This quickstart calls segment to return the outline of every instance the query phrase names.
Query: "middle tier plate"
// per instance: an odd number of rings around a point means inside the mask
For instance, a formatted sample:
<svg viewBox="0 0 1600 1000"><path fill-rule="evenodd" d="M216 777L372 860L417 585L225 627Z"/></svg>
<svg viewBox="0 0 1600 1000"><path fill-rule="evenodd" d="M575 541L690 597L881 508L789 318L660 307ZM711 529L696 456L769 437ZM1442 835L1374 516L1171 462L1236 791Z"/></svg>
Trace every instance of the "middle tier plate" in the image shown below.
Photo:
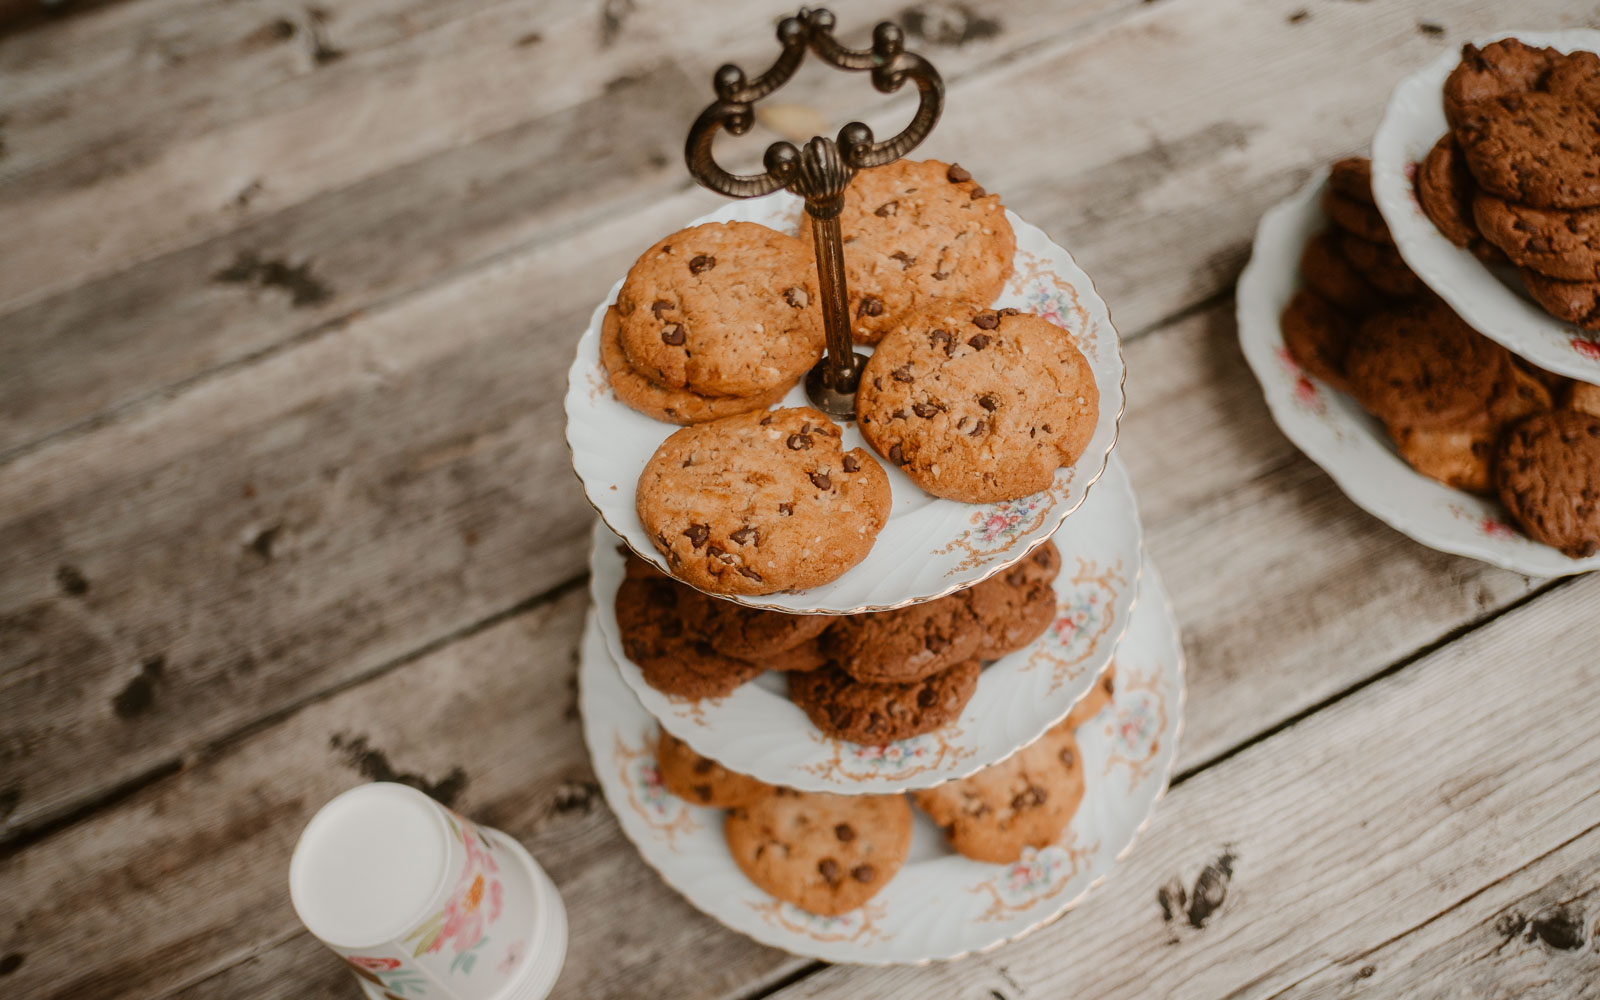
<svg viewBox="0 0 1600 1000"><path fill-rule="evenodd" d="M1101 401L1095 433L1077 464L1058 470L1051 489L1020 499L986 504L969 504L930 496L884 459L893 497L890 517L867 558L830 583L803 591L751 597L721 594L744 604L790 612L839 614L898 607L938 597L996 574L1050 536L1079 507L1102 474L1116 440L1123 403L1124 368L1118 339L1106 306L1070 255L1037 229L1007 211L1017 239L1013 276L992 306L1012 306L1041 316L1069 331L1090 363ZM599 355L599 331L606 308L616 300L620 278L594 313L569 371L565 402L568 442L589 502L630 548L666 572L666 565L641 524L634 504L638 477L661 442L679 427L649 418L623 405L613 394ZM693 222L753 221L790 233L797 232L802 202L789 194L778 194L730 204ZM868 447L853 422L845 427L844 448ZM798 384L781 403L785 407L810 405Z"/></svg>
<svg viewBox="0 0 1600 1000"><path fill-rule="evenodd" d="M964 776L1004 759L1065 717L1109 663L1130 621L1142 568L1141 530L1133 491L1125 470L1113 459L1098 490L1054 536L1064 564L1056 580L1057 616L1050 628L1030 646L986 666L972 698L954 724L920 736L879 745L865 745L834 739L819 731L786 694L787 678L771 671L723 698L692 701L671 698L649 686L624 651L613 606L623 575L624 559L618 538L602 524L596 524L591 583L601 631L623 677L646 708L669 731L703 755L768 782L805 790L853 794L878 794L927 787Z"/></svg>

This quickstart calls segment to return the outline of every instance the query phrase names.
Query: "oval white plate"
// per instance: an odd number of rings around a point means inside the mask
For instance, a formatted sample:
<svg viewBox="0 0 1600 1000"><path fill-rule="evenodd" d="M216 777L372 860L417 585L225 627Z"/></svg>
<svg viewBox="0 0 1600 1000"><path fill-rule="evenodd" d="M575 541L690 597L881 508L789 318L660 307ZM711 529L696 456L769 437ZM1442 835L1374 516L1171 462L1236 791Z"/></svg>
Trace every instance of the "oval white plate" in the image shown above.
<svg viewBox="0 0 1600 1000"><path fill-rule="evenodd" d="M979 505L933 498L885 460L892 491L891 516L867 558L831 583L802 592L731 598L750 605L794 612L848 613L902 606L946 594L999 572L1045 539L1083 502L1091 485L1101 476L1115 442L1123 401L1123 365L1118 338L1104 303L1065 250L1008 211L1017 239L1014 276L993 305L1014 306L1043 316L1070 331L1090 362L1100 395L1098 428L1078 464L1058 471L1052 488L1024 499ZM678 427L645 416L621 404L612 393L598 354L599 331L605 309L615 301L621 279L593 315L569 372L566 400L567 434L576 472L599 515L633 550L665 571L665 565L635 513L635 493L639 474L662 441ZM802 201L782 193L730 204L694 222L749 220L796 233ZM853 422L845 427L845 448L867 447ZM799 385L783 401L784 406L808 405Z"/></svg>
<svg viewBox="0 0 1600 1000"><path fill-rule="evenodd" d="M1260 222L1251 258L1240 279L1236 299L1239 338L1247 361L1261 385L1271 414L1285 435L1332 478L1357 505L1424 545L1534 576L1558 576L1600 569L1600 556L1577 561L1520 533L1497 502L1454 489L1418 474L1398 456L1381 424L1367 414L1349 397L1306 375L1287 353L1282 341L1278 316L1299 285L1298 260L1304 244L1328 223L1318 204L1327 171L1321 171L1299 192L1270 210Z"/></svg>
<svg viewBox="0 0 1600 1000"><path fill-rule="evenodd" d="M1372 146L1373 195L1407 265L1469 324L1540 367L1584 381L1600 383L1600 339L1550 315L1527 296L1515 269L1486 267L1469 252L1448 242L1425 215L1416 198L1412 181L1419 164L1447 128L1442 105L1442 84L1459 61L1459 51L1451 50L1400 83L1394 91ZM1506 37L1516 37L1534 46L1600 51L1600 30L1573 29L1553 32L1509 31L1473 40L1479 46Z"/></svg>
<svg viewBox="0 0 1600 1000"><path fill-rule="evenodd" d="M653 763L657 724L629 692L609 656L592 615L582 645L580 704L592 764L608 802L644 859L695 906L732 929L773 947L831 962L905 964L950 959L1004 944L1059 916L1102 881L1129 850L1167 787L1180 733L1184 698L1182 644L1165 590L1151 566L1141 581L1145 592L1117 659L1115 704L1077 731L1088 786L1082 804L1061 841L1009 865L982 864L950 852L933 824L919 813L909 860L880 894L860 909L839 917L818 917L771 898L748 881L733 862L722 833L722 812L687 804L664 790Z"/></svg>
<svg viewBox="0 0 1600 1000"><path fill-rule="evenodd" d="M651 715L700 753L770 782L808 790L849 794L882 793L932 786L997 762L1031 742L1070 711L1107 665L1130 622L1141 566L1140 527L1132 488L1120 463L1113 460L1102 485L1055 537L1064 565L1055 583L1059 609L1054 626L1027 648L997 660L984 669L974 695L954 724L934 732L887 744L861 745L828 737L787 697L787 678L772 671L723 698L692 701L671 698L649 686L623 650L614 611L614 597L624 572L616 536L597 523L591 582L602 632L625 680Z"/></svg>

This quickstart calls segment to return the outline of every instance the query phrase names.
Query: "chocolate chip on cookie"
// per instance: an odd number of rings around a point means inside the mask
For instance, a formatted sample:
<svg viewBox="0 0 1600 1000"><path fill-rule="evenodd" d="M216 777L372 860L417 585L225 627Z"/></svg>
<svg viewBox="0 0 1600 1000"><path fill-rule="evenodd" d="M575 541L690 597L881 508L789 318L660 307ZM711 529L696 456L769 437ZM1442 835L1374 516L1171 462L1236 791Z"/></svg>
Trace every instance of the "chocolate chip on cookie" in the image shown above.
<svg viewBox="0 0 1600 1000"><path fill-rule="evenodd" d="M974 184L969 172L957 165L903 159L885 166L860 171L847 189L840 219L853 334L858 343L875 344L902 314L936 297L988 304L1000 293L1011 274L1016 240L999 198ZM803 218L801 238L809 241L810 216Z"/></svg>
<svg viewBox="0 0 1600 1000"><path fill-rule="evenodd" d="M963 592L946 597L889 611L851 615L839 620L821 639L824 652L855 679L869 683L901 683L919 680L973 657L983 637L983 630Z"/></svg>
<svg viewBox="0 0 1600 1000"><path fill-rule="evenodd" d="M656 768L662 783L669 792L697 805L718 808L733 808L751 804L773 793L773 787L747 775L730 770L713 760L699 754L686 744L663 729L660 733L656 753Z"/></svg>
<svg viewBox="0 0 1600 1000"><path fill-rule="evenodd" d="M905 683L876 684L860 682L835 664L818 670L788 675L790 697L822 732L832 737L856 743L874 745L905 739L941 728L956 720L976 689L981 664L975 657L921 680Z"/></svg>
<svg viewBox="0 0 1600 1000"><path fill-rule="evenodd" d="M817 297L815 271L809 244L754 222L707 223L669 235L645 252L631 269L618 295L619 341L630 368L660 386L708 396L759 396L789 388L822 357L825 337Z"/></svg>
<svg viewBox="0 0 1600 1000"><path fill-rule="evenodd" d="M943 829L950 844L959 854L984 862L1009 863L1017 861L1027 847L1044 848L1058 841L1069 825L1084 795L1084 766L1072 728L1059 724L1035 742L998 764L983 769L970 776L912 793L915 803Z"/></svg>
<svg viewBox="0 0 1600 1000"><path fill-rule="evenodd" d="M884 888L904 863L910 848L913 816L903 796L836 795L785 790L733 811L725 821L724 834L736 864L753 883L774 897L821 916L836 916L859 908Z"/></svg>
<svg viewBox="0 0 1600 1000"><path fill-rule="evenodd" d="M906 315L884 338L864 369L856 401L861 432L868 442L929 494L974 503L1021 498L1049 487L1058 468L1076 463L1092 437L1098 417L1099 395L1089 363L1067 332L1034 315L940 301Z"/></svg>
<svg viewBox="0 0 1600 1000"><path fill-rule="evenodd" d="M758 595L817 586L835 579L865 558L889 515L890 495L886 473L865 449L843 450L840 427L810 407L740 415L687 427L666 438L640 475L636 503L641 522L676 576L707 592Z"/></svg>
<svg viewBox="0 0 1600 1000"><path fill-rule="evenodd" d="M1588 558L1600 551L1600 417L1567 408L1537 415L1514 426L1504 438L1495 466L1500 497L1515 519L1532 538L1556 548L1572 558Z"/></svg>

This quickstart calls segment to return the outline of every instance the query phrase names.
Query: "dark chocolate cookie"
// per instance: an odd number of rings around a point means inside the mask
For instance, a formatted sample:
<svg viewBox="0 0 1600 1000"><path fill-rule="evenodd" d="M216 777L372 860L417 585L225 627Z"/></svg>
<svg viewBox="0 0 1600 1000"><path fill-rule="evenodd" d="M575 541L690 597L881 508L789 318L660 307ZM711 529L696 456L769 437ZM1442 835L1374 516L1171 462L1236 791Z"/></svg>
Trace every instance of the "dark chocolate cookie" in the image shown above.
<svg viewBox="0 0 1600 1000"><path fill-rule="evenodd" d="M711 643L719 652L740 658L753 660L791 650L819 636L838 619L834 616L793 614L749 607L729 600L707 598L706 617L701 624Z"/></svg>
<svg viewBox="0 0 1600 1000"><path fill-rule="evenodd" d="M1368 312L1381 306L1385 298L1344 257L1338 247L1339 234L1335 229L1316 234L1306 245L1299 261L1300 273L1307 285L1325 300L1348 312L1359 314Z"/></svg>
<svg viewBox="0 0 1600 1000"><path fill-rule="evenodd" d="M1506 350L1470 328L1442 303L1432 300L1409 307L1375 314L1361 324L1346 356L1346 372L1353 394L1362 405L1385 423L1406 427L1478 427L1489 421L1488 404L1510 359Z"/></svg>
<svg viewBox="0 0 1600 1000"><path fill-rule="evenodd" d="M1447 120L1453 128L1463 120L1465 110L1476 103L1490 99L1539 89L1560 54L1551 48L1535 48L1512 37L1478 47L1470 43L1463 46L1461 61L1444 82L1443 101Z"/></svg>
<svg viewBox="0 0 1600 1000"><path fill-rule="evenodd" d="M1480 194L1473 201L1474 218L1485 238L1498 246L1513 263L1561 281L1600 281L1600 209L1540 209L1507 201L1492 195Z"/></svg>
<svg viewBox="0 0 1600 1000"><path fill-rule="evenodd" d="M1417 197L1425 213L1442 235L1454 245L1467 249L1485 263L1504 263L1505 255L1480 233L1473 215L1473 199L1477 192L1477 187L1452 134L1447 132L1436 143L1420 166L1416 180Z"/></svg>
<svg viewBox="0 0 1600 1000"><path fill-rule="evenodd" d="M694 592L666 578L651 579L626 577L616 593L615 608L623 646L628 658L639 666L647 683L666 694L694 700L723 697L764 670L760 666L720 654L706 640L704 635L684 622L678 599Z"/></svg>
<svg viewBox="0 0 1600 1000"><path fill-rule="evenodd" d="M972 657L983 638L982 629L963 593L958 594L890 611L851 615L838 620L822 638L822 648L836 664L859 681L876 684L918 681Z"/></svg>
<svg viewBox="0 0 1600 1000"><path fill-rule="evenodd" d="M1321 201L1321 207L1332 223L1341 229L1371 242L1393 244L1393 239L1378 209L1369 201L1365 202L1349 197L1330 186L1324 190Z"/></svg>
<svg viewBox="0 0 1600 1000"><path fill-rule="evenodd" d="M1533 299L1551 315L1589 331L1600 331L1600 281L1570 282L1557 280L1523 267L1520 272L1525 287Z"/></svg>
<svg viewBox="0 0 1600 1000"><path fill-rule="evenodd" d="M1339 245L1342 255L1372 285L1390 298L1403 299L1415 297L1425 291L1425 286L1406 264L1394 245L1373 243L1348 233L1342 235Z"/></svg>
<svg viewBox="0 0 1600 1000"><path fill-rule="evenodd" d="M1330 167L1328 183L1331 188L1342 196L1370 205L1375 205L1371 182L1371 160L1365 157L1349 157L1334 162Z"/></svg>
<svg viewBox="0 0 1600 1000"><path fill-rule="evenodd" d="M1348 317L1311 289L1301 289L1293 296L1280 317L1280 326L1285 346L1291 356L1308 373L1339 391L1348 391L1348 382L1344 373L1345 358L1354 330L1354 325Z"/></svg>
<svg viewBox="0 0 1600 1000"><path fill-rule="evenodd" d="M1572 558L1587 558L1600 551L1600 417L1574 410L1559 410L1531 417L1512 428L1503 441L1495 468L1501 500L1530 537L1556 548Z"/></svg>
<svg viewBox="0 0 1600 1000"><path fill-rule="evenodd" d="M1491 99L1468 107L1455 133L1468 165L1481 189L1509 200L1546 208L1582 208L1600 205L1600 111L1573 99L1542 93L1524 93Z"/></svg>
<svg viewBox="0 0 1600 1000"><path fill-rule="evenodd" d="M1591 106L1600 106L1600 56L1593 52L1579 50L1562 56L1557 59L1544 81L1544 89L1553 94L1574 99Z"/></svg>
<svg viewBox="0 0 1600 1000"><path fill-rule="evenodd" d="M831 737L861 744L875 745L905 739L941 728L957 719L975 691L981 667L976 657L919 681L897 684L871 684L858 681L834 664L812 672L788 674L790 696L818 728Z"/></svg>

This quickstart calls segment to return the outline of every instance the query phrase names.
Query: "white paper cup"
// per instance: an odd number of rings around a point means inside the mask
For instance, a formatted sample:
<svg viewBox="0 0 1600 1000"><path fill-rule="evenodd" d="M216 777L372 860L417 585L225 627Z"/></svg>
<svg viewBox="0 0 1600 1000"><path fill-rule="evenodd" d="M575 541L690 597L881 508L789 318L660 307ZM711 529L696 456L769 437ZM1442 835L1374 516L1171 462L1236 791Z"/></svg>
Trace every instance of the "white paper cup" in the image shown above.
<svg viewBox="0 0 1600 1000"><path fill-rule="evenodd" d="M395 783L374 783L350 789L323 806L303 831L290 864L290 891L296 913L309 930L350 965L369 997L396 1000L541 1000L552 989L565 957L567 930L564 907L553 883L521 845L501 832L474 825L413 788Z"/></svg>

